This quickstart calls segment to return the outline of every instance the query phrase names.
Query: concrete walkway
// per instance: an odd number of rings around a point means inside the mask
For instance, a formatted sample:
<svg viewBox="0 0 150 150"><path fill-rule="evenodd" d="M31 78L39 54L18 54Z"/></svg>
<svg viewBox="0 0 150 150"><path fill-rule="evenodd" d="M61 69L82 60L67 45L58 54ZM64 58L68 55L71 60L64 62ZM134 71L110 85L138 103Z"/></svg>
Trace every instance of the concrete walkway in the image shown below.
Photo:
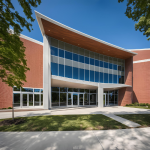
<svg viewBox="0 0 150 150"><path fill-rule="evenodd" d="M95 130L89 131L62 131L42 132L0 132L0 150L54 150L148 150L150 147L150 128L133 128L135 129L131 129L109 130L103 130L99 131Z"/></svg>

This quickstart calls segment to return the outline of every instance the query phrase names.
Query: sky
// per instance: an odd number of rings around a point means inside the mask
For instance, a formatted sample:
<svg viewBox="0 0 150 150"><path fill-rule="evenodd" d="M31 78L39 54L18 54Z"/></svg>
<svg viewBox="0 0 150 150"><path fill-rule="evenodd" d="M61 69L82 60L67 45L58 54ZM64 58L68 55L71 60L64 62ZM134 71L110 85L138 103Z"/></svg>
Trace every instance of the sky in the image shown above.
<svg viewBox="0 0 150 150"><path fill-rule="evenodd" d="M135 31L134 27L135 23L133 20L128 18L125 14L127 1L126 0L122 3L118 3L118 0L40 0L43 2L36 8L32 8L33 15L32 15L35 20L32 24L34 29L30 32L24 27L22 34L37 40L43 42L43 38L39 27L36 19L34 10L35 10L46 16L59 22L72 28L89 35L99 39L115 45L127 49L137 49L150 48L150 41L148 41L146 35L145 37L141 31ZM15 8L23 18L25 16L22 9L17 0L11 0Z"/></svg>

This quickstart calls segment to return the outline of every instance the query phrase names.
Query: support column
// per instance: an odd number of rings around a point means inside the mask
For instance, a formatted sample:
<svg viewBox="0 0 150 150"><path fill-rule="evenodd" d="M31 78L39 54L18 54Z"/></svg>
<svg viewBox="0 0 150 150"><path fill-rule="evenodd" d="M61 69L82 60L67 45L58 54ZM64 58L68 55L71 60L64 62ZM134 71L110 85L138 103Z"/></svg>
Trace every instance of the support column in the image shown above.
<svg viewBox="0 0 150 150"><path fill-rule="evenodd" d="M100 83L98 83L98 107L103 107L104 106L103 101L103 89L104 88L100 87Z"/></svg>
<svg viewBox="0 0 150 150"><path fill-rule="evenodd" d="M44 42L43 51L43 101L44 109L50 109L51 107L51 68L50 70L51 66L51 51L50 46L49 39L47 35L44 35L43 38L43 44Z"/></svg>

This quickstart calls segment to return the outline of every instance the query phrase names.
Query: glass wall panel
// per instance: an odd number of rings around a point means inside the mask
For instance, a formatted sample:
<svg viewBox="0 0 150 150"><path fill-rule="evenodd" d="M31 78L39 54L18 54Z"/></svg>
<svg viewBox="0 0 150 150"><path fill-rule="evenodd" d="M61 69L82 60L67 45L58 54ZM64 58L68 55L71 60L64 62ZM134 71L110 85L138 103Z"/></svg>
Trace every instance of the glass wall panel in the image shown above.
<svg viewBox="0 0 150 150"><path fill-rule="evenodd" d="M72 67L68 66L65 66L65 77L70 78L72 78Z"/></svg>
<svg viewBox="0 0 150 150"><path fill-rule="evenodd" d="M122 84L124 84L124 76L121 76Z"/></svg>
<svg viewBox="0 0 150 150"><path fill-rule="evenodd" d="M103 61L100 61L100 67L103 67Z"/></svg>
<svg viewBox="0 0 150 150"><path fill-rule="evenodd" d="M40 100L39 96L41 95L37 94L34 94L34 106L39 106L40 104Z"/></svg>
<svg viewBox="0 0 150 150"><path fill-rule="evenodd" d="M84 56L79 55L79 62L84 63Z"/></svg>
<svg viewBox="0 0 150 150"><path fill-rule="evenodd" d="M85 63L88 64L89 64L89 58L87 57L85 57Z"/></svg>
<svg viewBox="0 0 150 150"><path fill-rule="evenodd" d="M43 94L41 94L41 106L43 106Z"/></svg>
<svg viewBox="0 0 150 150"><path fill-rule="evenodd" d="M53 38L51 38L51 45L57 47L58 47L58 40Z"/></svg>
<svg viewBox="0 0 150 150"><path fill-rule="evenodd" d="M94 59L90 58L90 64L93 65L94 65Z"/></svg>
<svg viewBox="0 0 150 150"><path fill-rule="evenodd" d="M54 91L58 91L59 93L59 87L51 87L51 90Z"/></svg>
<svg viewBox="0 0 150 150"><path fill-rule="evenodd" d="M84 89L79 89L79 93L80 92L84 93Z"/></svg>
<svg viewBox="0 0 150 150"><path fill-rule="evenodd" d="M116 83L117 85L117 75L113 75L113 83Z"/></svg>
<svg viewBox="0 0 150 150"><path fill-rule="evenodd" d="M79 105L83 105L83 94L79 94Z"/></svg>
<svg viewBox="0 0 150 150"><path fill-rule="evenodd" d="M64 76L64 65L60 64L59 65L59 76L65 77Z"/></svg>
<svg viewBox="0 0 150 150"><path fill-rule="evenodd" d="M89 94L84 94L84 105L89 105Z"/></svg>
<svg viewBox="0 0 150 150"><path fill-rule="evenodd" d="M74 61L78 61L78 54L73 54L73 59Z"/></svg>
<svg viewBox="0 0 150 150"><path fill-rule="evenodd" d="M59 56L58 55L58 48L54 47L51 46L51 55Z"/></svg>
<svg viewBox="0 0 150 150"><path fill-rule="evenodd" d="M80 70L79 73L80 75L79 76L80 80L84 80L84 69L78 69Z"/></svg>
<svg viewBox="0 0 150 150"><path fill-rule="evenodd" d="M29 106L33 106L33 94L29 94Z"/></svg>
<svg viewBox="0 0 150 150"><path fill-rule="evenodd" d="M108 68L108 63L106 62L104 62L104 68Z"/></svg>
<svg viewBox="0 0 150 150"><path fill-rule="evenodd" d="M100 72L100 83L103 83L103 74L104 73Z"/></svg>
<svg viewBox="0 0 150 150"><path fill-rule="evenodd" d="M94 71L91 71L90 69L90 81L94 82Z"/></svg>
<svg viewBox="0 0 150 150"><path fill-rule="evenodd" d="M95 66L98 66L99 68L99 60L95 60Z"/></svg>
<svg viewBox="0 0 150 150"><path fill-rule="evenodd" d="M65 58L68 59L72 60L72 53L67 51L65 51Z"/></svg>
<svg viewBox="0 0 150 150"><path fill-rule="evenodd" d="M58 75L58 64L56 63L51 62L51 74L54 75Z"/></svg>
<svg viewBox="0 0 150 150"><path fill-rule="evenodd" d="M110 64L109 62L109 69L113 69L112 66L111 62Z"/></svg>
<svg viewBox="0 0 150 150"><path fill-rule="evenodd" d="M95 82L99 82L99 72L95 72Z"/></svg>
<svg viewBox="0 0 150 150"><path fill-rule="evenodd" d="M118 71L121 71L121 66L118 66Z"/></svg>
<svg viewBox="0 0 150 150"><path fill-rule="evenodd" d="M33 92L33 89L29 88L21 88L21 91L24 92Z"/></svg>
<svg viewBox="0 0 150 150"><path fill-rule="evenodd" d="M73 105L78 105L78 94L74 93L73 94Z"/></svg>
<svg viewBox="0 0 150 150"><path fill-rule="evenodd" d="M60 57L64 58L64 50L59 49L59 57Z"/></svg>
<svg viewBox="0 0 150 150"><path fill-rule="evenodd" d="M89 89L85 89L85 93L89 93Z"/></svg>
<svg viewBox="0 0 150 150"><path fill-rule="evenodd" d="M89 81L89 70L85 70L85 81Z"/></svg>
<svg viewBox="0 0 150 150"><path fill-rule="evenodd" d="M12 94L14 95L14 102L13 103L14 107L20 107L20 95L21 94L17 93Z"/></svg>
<svg viewBox="0 0 150 150"><path fill-rule="evenodd" d="M113 69L116 70L117 70L117 65L113 65Z"/></svg>
<svg viewBox="0 0 150 150"><path fill-rule="evenodd" d="M52 106L59 106L59 93L52 92Z"/></svg>
<svg viewBox="0 0 150 150"><path fill-rule="evenodd" d="M90 93L96 93L96 90L90 90Z"/></svg>
<svg viewBox="0 0 150 150"><path fill-rule="evenodd" d="M68 88L68 92L73 92L73 88Z"/></svg>
<svg viewBox="0 0 150 150"><path fill-rule="evenodd" d="M66 106L67 105L66 94L67 93L60 93L60 106Z"/></svg>
<svg viewBox="0 0 150 150"><path fill-rule="evenodd" d="M73 79L78 79L78 68L73 67Z"/></svg>
<svg viewBox="0 0 150 150"><path fill-rule="evenodd" d="M65 87L60 87L60 92L67 92L67 88Z"/></svg>
<svg viewBox="0 0 150 150"><path fill-rule="evenodd" d="M118 75L118 83L122 84L122 79L120 75Z"/></svg>
<svg viewBox="0 0 150 150"><path fill-rule="evenodd" d="M108 74L106 73L104 73L104 83L108 83Z"/></svg>
<svg viewBox="0 0 150 150"><path fill-rule="evenodd" d="M109 74L109 83L112 83L112 74Z"/></svg>
<svg viewBox="0 0 150 150"><path fill-rule="evenodd" d="M40 92L40 89L34 89L34 92Z"/></svg>
<svg viewBox="0 0 150 150"><path fill-rule="evenodd" d="M14 89L12 90L16 91L20 91L20 88L14 87Z"/></svg>
<svg viewBox="0 0 150 150"><path fill-rule="evenodd" d="M73 91L74 92L78 92L78 88L74 88Z"/></svg>
<svg viewBox="0 0 150 150"><path fill-rule="evenodd" d="M43 93L43 89L41 89L41 93Z"/></svg>
<svg viewBox="0 0 150 150"><path fill-rule="evenodd" d="M118 97L117 99L118 95L115 95L115 102L113 103L118 104Z"/></svg>
<svg viewBox="0 0 150 150"><path fill-rule="evenodd" d="M90 105L96 105L96 94L90 94Z"/></svg>
<svg viewBox="0 0 150 150"><path fill-rule="evenodd" d="M59 41L59 45L58 43L60 49L64 49L64 47L65 43L61 41Z"/></svg>
<svg viewBox="0 0 150 150"><path fill-rule="evenodd" d="M68 105L72 105L71 93L68 93Z"/></svg>

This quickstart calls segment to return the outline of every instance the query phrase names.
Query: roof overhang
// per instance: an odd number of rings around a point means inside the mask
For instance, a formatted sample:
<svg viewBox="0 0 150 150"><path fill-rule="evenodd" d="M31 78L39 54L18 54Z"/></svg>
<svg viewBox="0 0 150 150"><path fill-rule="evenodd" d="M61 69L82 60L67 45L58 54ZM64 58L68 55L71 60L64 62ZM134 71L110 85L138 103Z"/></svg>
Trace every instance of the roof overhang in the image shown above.
<svg viewBox="0 0 150 150"><path fill-rule="evenodd" d="M42 35L47 35L54 38L65 42L82 48L98 53L105 55L122 59L126 59L138 54L133 52L106 42L96 38L83 33L67 26L60 23L52 19L47 17L36 11L35 10L35 14L41 31Z"/></svg>

